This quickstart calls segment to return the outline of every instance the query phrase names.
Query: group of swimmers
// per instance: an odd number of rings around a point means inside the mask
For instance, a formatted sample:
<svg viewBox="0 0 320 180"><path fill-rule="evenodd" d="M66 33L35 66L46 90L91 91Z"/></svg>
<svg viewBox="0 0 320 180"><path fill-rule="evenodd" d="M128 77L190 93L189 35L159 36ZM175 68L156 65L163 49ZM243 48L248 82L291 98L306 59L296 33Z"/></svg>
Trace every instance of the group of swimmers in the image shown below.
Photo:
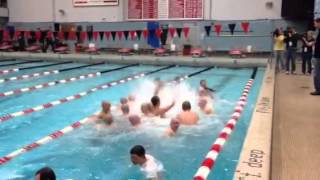
<svg viewBox="0 0 320 180"><path fill-rule="evenodd" d="M165 106L161 106L161 101L159 95L165 86L164 82L157 78L154 82L155 86L154 96L150 100L150 102L146 102L139 105L136 101L136 97L132 95L120 99L120 104L116 108L123 118L129 121L131 125L135 127L142 123L142 119L155 117L166 118L166 113L174 107L176 103L174 101L169 105ZM180 125L195 125L198 123L199 119L198 113L192 110L191 103L188 101L184 101L182 104L182 111L177 114L176 116L171 119L169 127L166 129L165 134L168 136L174 136L177 132ZM199 108L203 113L208 115L213 113L213 94L214 90L208 87L207 83L204 79L200 81L200 86L198 90L198 97L199 95L198 104ZM114 117L111 111L111 102L103 101L101 105L102 109L100 113L92 118L95 122L103 126L108 126L112 125L114 121ZM133 110L138 107L140 106L139 112Z"/></svg>

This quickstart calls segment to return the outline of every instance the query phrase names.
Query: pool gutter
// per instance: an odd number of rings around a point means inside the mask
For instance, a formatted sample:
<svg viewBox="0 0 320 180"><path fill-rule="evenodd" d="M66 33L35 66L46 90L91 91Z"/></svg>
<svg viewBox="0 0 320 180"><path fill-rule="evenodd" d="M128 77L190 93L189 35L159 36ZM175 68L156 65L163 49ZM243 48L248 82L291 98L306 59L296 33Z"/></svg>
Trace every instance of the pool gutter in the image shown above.
<svg viewBox="0 0 320 180"><path fill-rule="evenodd" d="M270 178L271 147L272 129L273 109L274 99L275 77L275 70L268 65L265 74L261 90L253 113L251 121L241 153L235 173L233 179L240 180L269 180Z"/></svg>
<svg viewBox="0 0 320 180"><path fill-rule="evenodd" d="M0 52L0 57L7 58L13 58L26 59L24 58L46 60L59 61L72 60L78 62L89 63L104 62L108 63L125 64L129 64L136 63L150 65L169 65L173 64L187 66L208 66L231 67L237 68L260 67L265 67L267 63L267 58L242 58L238 59L227 57L206 57L196 58L188 56L165 56L143 55L138 55L124 56L112 54L91 55L87 54L66 54L44 53L39 53L17 52Z"/></svg>

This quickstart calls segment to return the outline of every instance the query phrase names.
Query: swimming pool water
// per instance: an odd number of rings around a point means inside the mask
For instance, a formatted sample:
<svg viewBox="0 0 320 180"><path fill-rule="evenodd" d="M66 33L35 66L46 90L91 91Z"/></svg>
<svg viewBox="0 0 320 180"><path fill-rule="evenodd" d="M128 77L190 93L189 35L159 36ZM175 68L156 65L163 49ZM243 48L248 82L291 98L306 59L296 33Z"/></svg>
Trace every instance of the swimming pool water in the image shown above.
<svg viewBox="0 0 320 180"><path fill-rule="evenodd" d="M48 144L18 157L0 168L1 177L7 179L32 179L35 171L44 166L49 166L53 168L60 179L104 179L108 180L143 179L138 167L132 166L130 161L129 150L134 144L141 144L145 146L147 151L163 163L165 170L164 179L182 180L191 179L204 158L211 145L228 120L244 87L251 75L252 69L235 69L215 68L190 78L183 84L195 92L201 79L206 79L210 87L217 90L214 104L216 115L212 117L201 116L200 124L193 127L185 127L181 126L176 137L172 138L164 138L163 133L170 120L164 119L161 123L150 121L137 128L130 127L128 123L120 120L116 122L117 126L98 132L94 125L87 125ZM16 118L0 124L0 153L1 157L23 146L33 142L49 134L85 117L89 116L100 109L101 100L108 100L116 105L121 97L127 96L133 92L139 92L148 96L147 89L140 90L136 88L143 87L147 84L146 79L152 79L159 76L164 80L170 80L177 76L188 74L205 68L175 67L151 75L139 80L131 81L111 88L96 92L83 98L28 115ZM106 82L119 79L136 73L154 70L160 68L156 66L136 66L104 74L100 77L82 80L67 84L61 84L56 86L19 95L0 99L1 115L18 111L81 92ZM234 171L259 90L265 69L259 69L253 88L249 95L249 102L234 132L225 146L209 179L232 179ZM28 86L50 81L122 66L124 65L101 65L65 72L60 74L22 81L11 82L10 87L0 86L1 91ZM24 72L32 72L28 70Z"/></svg>

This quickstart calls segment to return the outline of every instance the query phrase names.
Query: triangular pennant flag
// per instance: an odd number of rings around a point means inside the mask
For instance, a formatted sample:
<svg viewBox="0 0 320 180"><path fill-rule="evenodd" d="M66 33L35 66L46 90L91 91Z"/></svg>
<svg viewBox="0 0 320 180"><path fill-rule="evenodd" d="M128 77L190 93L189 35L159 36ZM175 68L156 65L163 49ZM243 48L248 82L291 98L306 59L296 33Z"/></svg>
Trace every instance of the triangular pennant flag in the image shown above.
<svg viewBox="0 0 320 180"><path fill-rule="evenodd" d="M173 38L175 35L176 29L174 28L169 28L170 37Z"/></svg>
<svg viewBox="0 0 320 180"><path fill-rule="evenodd" d="M70 31L68 35L68 39L71 40L76 40L76 32L74 31Z"/></svg>
<svg viewBox="0 0 320 180"><path fill-rule="evenodd" d="M59 40L63 40L64 38L64 32L63 31L59 31L58 34L58 36Z"/></svg>
<svg viewBox="0 0 320 180"><path fill-rule="evenodd" d="M15 34L15 38L18 39L21 34L21 31L16 31Z"/></svg>
<svg viewBox="0 0 320 180"><path fill-rule="evenodd" d="M105 36L108 41L110 38L111 32L107 31L106 33L105 31Z"/></svg>
<svg viewBox="0 0 320 180"><path fill-rule="evenodd" d="M3 37L5 41L9 41L10 39L10 35L9 31L5 30L3 32Z"/></svg>
<svg viewBox="0 0 320 180"><path fill-rule="evenodd" d="M135 40L136 36L136 31L130 31L130 34L131 40Z"/></svg>
<svg viewBox="0 0 320 180"><path fill-rule="evenodd" d="M111 32L112 40L115 41L117 32L113 31Z"/></svg>
<svg viewBox="0 0 320 180"><path fill-rule="evenodd" d="M47 31L46 38L51 39L53 38L53 34L52 31Z"/></svg>
<svg viewBox="0 0 320 180"><path fill-rule="evenodd" d="M229 29L231 34L233 35L234 33L234 29L235 31L236 24L228 24Z"/></svg>
<svg viewBox="0 0 320 180"><path fill-rule="evenodd" d="M87 32L83 31L81 31L80 34L80 39L82 42L86 41L87 36Z"/></svg>
<svg viewBox="0 0 320 180"><path fill-rule="evenodd" d="M93 32L91 31L87 31L87 38L90 42L91 41L93 36Z"/></svg>
<svg viewBox="0 0 320 180"><path fill-rule="evenodd" d="M127 40L128 40L129 35L129 31L123 31L123 33L126 41Z"/></svg>
<svg viewBox="0 0 320 180"><path fill-rule="evenodd" d="M189 34L190 30L190 28L188 27L184 27L183 30L185 39L186 38L187 38Z"/></svg>
<svg viewBox="0 0 320 180"><path fill-rule="evenodd" d="M24 34L25 38L28 39L31 37L30 31L25 31Z"/></svg>
<svg viewBox="0 0 320 180"><path fill-rule="evenodd" d="M157 28L155 32L157 37L160 39L161 38L162 30L159 28Z"/></svg>
<svg viewBox="0 0 320 180"><path fill-rule="evenodd" d="M161 38L161 43L163 46L167 44L166 43L168 35L168 29L162 29L161 37L160 40Z"/></svg>
<svg viewBox="0 0 320 180"><path fill-rule="evenodd" d="M205 26L205 27L206 34L209 38L211 30L211 26Z"/></svg>
<svg viewBox="0 0 320 180"><path fill-rule="evenodd" d="M120 41L121 39L122 41L123 31L117 31L117 34Z"/></svg>
<svg viewBox="0 0 320 180"><path fill-rule="evenodd" d="M15 35L15 30L11 29L10 29L9 33L10 37L10 39L14 39Z"/></svg>
<svg viewBox="0 0 320 180"><path fill-rule="evenodd" d="M143 30L143 35L144 39L147 39L149 33L150 32L146 29Z"/></svg>
<svg viewBox="0 0 320 180"><path fill-rule="evenodd" d="M93 36L95 42L96 41L98 40L99 32L93 32Z"/></svg>
<svg viewBox="0 0 320 180"><path fill-rule="evenodd" d="M100 41L103 41L104 36L104 32L100 31L99 33L100 37Z"/></svg>
<svg viewBox="0 0 320 180"><path fill-rule="evenodd" d="M40 31L36 31L35 33L35 37L37 41L40 41L41 37L41 32Z"/></svg>
<svg viewBox="0 0 320 180"><path fill-rule="evenodd" d="M67 40L68 40L69 36L69 32L65 31L64 34L64 39Z"/></svg>
<svg viewBox="0 0 320 180"><path fill-rule="evenodd" d="M181 38L182 28L176 28L176 31L179 38Z"/></svg>
<svg viewBox="0 0 320 180"><path fill-rule="evenodd" d="M139 41L141 39L142 31L143 30L138 30L137 29L136 34Z"/></svg>
<svg viewBox="0 0 320 180"><path fill-rule="evenodd" d="M220 24L216 24L215 26L214 24L215 32L216 32L219 37L222 30L222 25Z"/></svg>
<svg viewBox="0 0 320 180"><path fill-rule="evenodd" d="M81 32L79 31L77 31L76 34L77 41L81 41Z"/></svg>
<svg viewBox="0 0 320 180"><path fill-rule="evenodd" d="M248 33L249 31L249 22L242 22L241 25L242 28L245 33Z"/></svg>
<svg viewBox="0 0 320 180"><path fill-rule="evenodd" d="M55 31L53 33L54 38L57 39L58 35L58 33L59 32Z"/></svg>

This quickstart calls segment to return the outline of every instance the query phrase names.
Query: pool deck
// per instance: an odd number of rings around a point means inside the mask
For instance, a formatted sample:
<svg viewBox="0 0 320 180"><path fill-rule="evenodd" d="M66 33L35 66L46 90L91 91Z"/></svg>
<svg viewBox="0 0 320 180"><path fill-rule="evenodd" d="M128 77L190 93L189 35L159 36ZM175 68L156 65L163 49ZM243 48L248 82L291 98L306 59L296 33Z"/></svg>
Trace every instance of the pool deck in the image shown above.
<svg viewBox="0 0 320 180"><path fill-rule="evenodd" d="M150 65L173 65L171 64L190 66L210 66L231 67L235 67L239 68L244 67L265 67L267 63L267 58L256 58L252 57L244 58L232 58L228 56L224 57L206 57L196 58L189 56L165 56L143 55L136 55L124 56L113 54L87 55L89 54L66 54L44 53L39 53L17 52L0 52L0 58L14 58L27 59L25 58L34 59L48 60L61 61L72 60L76 62L91 63L101 62L123 64L132 64L134 63Z"/></svg>
<svg viewBox="0 0 320 180"><path fill-rule="evenodd" d="M320 179L320 173L319 169L320 163L320 156L319 152L320 148L320 96L312 96L308 94L314 90L313 85L312 76L292 75L278 74L276 80L275 103L275 107L273 131L272 156L272 180L313 180ZM300 65L298 65L298 71L300 71Z"/></svg>

